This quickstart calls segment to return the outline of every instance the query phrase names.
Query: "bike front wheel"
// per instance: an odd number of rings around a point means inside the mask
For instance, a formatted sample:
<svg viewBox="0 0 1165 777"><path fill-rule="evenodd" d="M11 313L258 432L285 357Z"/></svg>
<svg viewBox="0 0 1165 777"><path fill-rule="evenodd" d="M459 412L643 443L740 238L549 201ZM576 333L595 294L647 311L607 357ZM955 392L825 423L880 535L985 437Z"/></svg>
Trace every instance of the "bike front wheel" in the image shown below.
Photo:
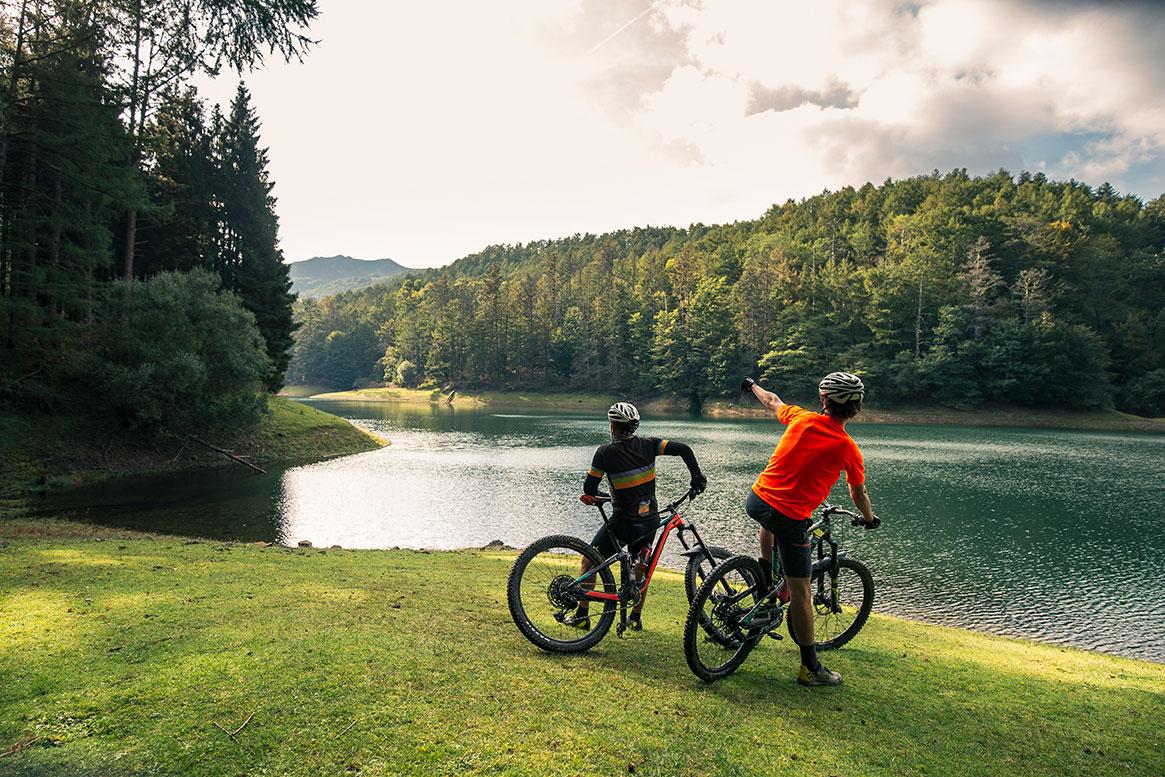
<svg viewBox="0 0 1165 777"><path fill-rule="evenodd" d="M690 604L699 588L706 579L716 565L730 558L733 554L727 549L714 546L703 546L712 558L711 562L704 553L689 556L684 578L685 586L685 593Z"/></svg>
<svg viewBox="0 0 1165 777"><path fill-rule="evenodd" d="M564 535L554 535L537 540L521 553L511 569L507 586L507 599L512 618L523 635L538 647L549 652L572 653L585 651L600 641L609 630L616 615L617 602L609 600L589 600L586 616L581 615L578 608L588 587L611 594L618 593L614 577L609 567L592 574L580 583L582 563L585 559L591 568L599 567L604 561L595 548L581 539Z"/></svg>
<svg viewBox="0 0 1165 777"><path fill-rule="evenodd" d="M874 584L871 573L865 565L853 559L845 558L839 559L836 573L826 570L815 572L811 581L811 592L814 620L814 639L817 650L836 649L849 642L864 626L872 609L874 594ZM798 645L793 618L787 620L789 633Z"/></svg>
<svg viewBox="0 0 1165 777"><path fill-rule="evenodd" d="M744 556L735 556L718 565L707 577L692 600L685 625L684 646L686 660L692 672L707 683L730 675L737 669L764 634L761 630L748 628L740 622L763 597L765 587L763 574L757 560Z"/></svg>

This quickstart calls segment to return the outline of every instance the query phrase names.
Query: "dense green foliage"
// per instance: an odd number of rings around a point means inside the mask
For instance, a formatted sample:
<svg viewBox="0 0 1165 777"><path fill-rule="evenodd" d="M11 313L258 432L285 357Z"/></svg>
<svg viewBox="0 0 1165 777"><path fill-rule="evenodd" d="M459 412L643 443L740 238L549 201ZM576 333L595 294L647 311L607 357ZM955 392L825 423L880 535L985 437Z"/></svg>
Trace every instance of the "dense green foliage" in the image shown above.
<svg viewBox="0 0 1165 777"><path fill-rule="evenodd" d="M288 380L344 388L402 378L400 364L421 385L515 388L615 389L628 395L679 394L697 409L707 396L729 394L741 373L756 373L796 396L808 396L823 373L841 368L867 376L873 402L929 402L974 407L985 403L1074 408L1117 407L1144 414L1165 414L1159 371L1165 368L1165 196L1147 204L1104 187L1049 181L1042 175L972 177L956 171L838 191L773 207L757 221L685 229L645 228L488 249L443 268L323 300L300 300L295 310L300 326Z"/></svg>
<svg viewBox="0 0 1165 777"><path fill-rule="evenodd" d="M134 424L152 426L164 425L180 430L219 429L238 424L249 426L258 420L266 395L260 391L270 366L252 314L245 310L236 295L218 291L218 277L208 271L197 269L187 273L165 272L133 285L123 281L115 284L98 323L96 341L82 372L93 392L92 399Z"/></svg>
<svg viewBox="0 0 1165 777"><path fill-rule="evenodd" d="M287 57L300 56L309 42L300 31L316 15L315 0L19 0L0 9L0 402L44 409L75 401L77 364L96 364L102 395L116 416L159 426L200 424L235 407L239 423L251 418L255 398L240 400L239 385L252 385L251 369L260 362L266 367L258 388L277 389L282 383L293 331L288 273L277 244L277 223L256 114L242 85L225 118L216 108L210 119L187 81L194 75L229 67L243 69L262 61L264 50ZM206 322L166 321L167 314L184 314L172 295L179 290L193 294L188 304L208 315ZM204 273L185 280L169 276L152 287L141 283L159 274L200 269L218 274L214 283ZM221 281L251 315L241 316L231 299L210 288ZM192 396L199 397L205 417L178 410ZM208 328L216 324L240 328L212 336ZM262 335L262 354L253 352L255 331ZM174 337L175 353L164 354L166 336ZM211 368L205 375L186 356Z"/></svg>

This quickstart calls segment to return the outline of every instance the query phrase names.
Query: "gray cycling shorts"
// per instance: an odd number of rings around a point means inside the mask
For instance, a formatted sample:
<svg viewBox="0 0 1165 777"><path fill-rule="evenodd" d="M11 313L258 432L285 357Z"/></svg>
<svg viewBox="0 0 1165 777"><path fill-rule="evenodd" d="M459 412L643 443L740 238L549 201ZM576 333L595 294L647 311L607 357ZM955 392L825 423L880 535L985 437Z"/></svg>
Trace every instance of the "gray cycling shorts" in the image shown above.
<svg viewBox="0 0 1165 777"><path fill-rule="evenodd" d="M809 520L791 518L779 512L750 490L744 506L748 515L774 535L776 547L785 576L792 578L810 578L812 570L812 556L807 530L810 524Z"/></svg>

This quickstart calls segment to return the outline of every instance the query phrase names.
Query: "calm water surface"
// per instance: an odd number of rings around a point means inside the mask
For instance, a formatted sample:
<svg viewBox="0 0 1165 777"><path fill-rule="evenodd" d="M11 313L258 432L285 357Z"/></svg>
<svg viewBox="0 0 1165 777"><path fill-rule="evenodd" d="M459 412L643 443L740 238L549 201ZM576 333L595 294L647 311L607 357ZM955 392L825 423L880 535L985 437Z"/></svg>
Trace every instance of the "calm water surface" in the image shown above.
<svg viewBox="0 0 1165 777"><path fill-rule="evenodd" d="M866 456L868 486L884 525L875 533L844 527L838 531L842 546L871 566L877 585L876 610L915 618L1165 661L1165 437L1034 430L926 426L855 425L850 428ZM589 538L600 524L597 513L576 501L593 449L607 440L603 415L494 413L382 404L315 402L319 406L391 438L386 449L260 476L233 470L127 481L61 495L44 506L49 511L137 528L211 537L367 548L480 546L497 539L519 547L544 534L566 532ZM707 541L754 554L756 527L741 508L750 484L770 454L781 428L776 422L648 418L642 433L681 440L694 446L711 488L688 511ZM688 477L680 459L663 458L658 471L661 503L683 492ZM831 499L850 507L844 483L837 486ZM677 543L665 559L678 567Z"/></svg>

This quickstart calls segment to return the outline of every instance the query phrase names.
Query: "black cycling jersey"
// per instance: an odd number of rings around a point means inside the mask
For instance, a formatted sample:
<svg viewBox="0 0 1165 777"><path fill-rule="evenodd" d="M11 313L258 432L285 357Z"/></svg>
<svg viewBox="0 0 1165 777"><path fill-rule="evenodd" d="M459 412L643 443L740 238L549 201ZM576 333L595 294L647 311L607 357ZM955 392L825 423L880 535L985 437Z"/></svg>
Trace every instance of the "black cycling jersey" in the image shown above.
<svg viewBox="0 0 1165 777"><path fill-rule="evenodd" d="M656 511L655 490L655 458L661 455L682 456L693 478L701 476L698 464L690 447L681 443L659 438L634 436L626 439L619 439L599 447L595 454L584 484L584 493L593 495L598 493L598 486L605 474L610 484L614 517L638 521Z"/></svg>

